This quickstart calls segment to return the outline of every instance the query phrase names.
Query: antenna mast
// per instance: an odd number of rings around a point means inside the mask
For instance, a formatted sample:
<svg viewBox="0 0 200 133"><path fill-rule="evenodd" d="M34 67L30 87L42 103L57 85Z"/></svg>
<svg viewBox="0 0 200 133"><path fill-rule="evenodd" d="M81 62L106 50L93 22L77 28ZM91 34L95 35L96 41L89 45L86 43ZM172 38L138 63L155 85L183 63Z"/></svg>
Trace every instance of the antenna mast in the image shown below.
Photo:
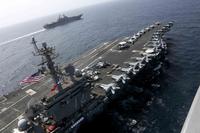
<svg viewBox="0 0 200 133"><path fill-rule="evenodd" d="M51 73L52 79L53 79L55 84L57 85L58 91L61 91L62 90L62 86L60 82L59 75L58 77L57 70L55 68L53 60L56 56L55 52L55 48L51 47L48 47L46 42L42 43L42 48L40 49L38 48L36 43L37 43L33 37L32 39L32 43L34 47L35 51L34 55L37 56L41 56L45 58L45 61L41 61L43 62L39 65L44 65L45 63L50 71L50 75Z"/></svg>

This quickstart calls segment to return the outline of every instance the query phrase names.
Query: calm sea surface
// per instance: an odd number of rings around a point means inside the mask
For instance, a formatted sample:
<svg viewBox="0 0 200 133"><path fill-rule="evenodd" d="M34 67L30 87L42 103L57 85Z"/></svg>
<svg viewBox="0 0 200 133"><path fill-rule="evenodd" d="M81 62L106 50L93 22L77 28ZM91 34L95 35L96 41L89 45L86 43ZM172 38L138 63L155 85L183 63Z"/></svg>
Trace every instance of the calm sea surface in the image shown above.
<svg viewBox="0 0 200 133"><path fill-rule="evenodd" d="M68 12L69 15L75 15L79 13L84 13L84 19L67 25L50 30L44 30L41 28L43 24L50 22L56 19L57 15L54 15L0 30L0 95L5 94L17 88L19 81L28 75L36 71L40 58L32 56L33 48L30 43L32 35L39 41L37 42L46 42L57 47L55 48L60 55L57 61L61 64L66 62L73 58L78 56L90 49L104 42L116 39L116 38L130 35L151 24L156 21L167 22L173 20L175 24L171 31L166 34L167 42L169 46L169 53L167 56L170 62L170 68L165 71L160 80L161 88L157 91L154 92L154 97L148 107L144 108L142 112L138 114L135 117L139 123L137 132L142 133L179 133L196 91L200 82L200 0L123 0L119 1L103 4ZM102 118L101 122L99 122L102 132L112 132L116 131L116 126L109 126L108 130L106 121L114 122L114 118ZM133 117L134 113L130 112L126 112ZM118 126L119 129L123 127Z"/></svg>

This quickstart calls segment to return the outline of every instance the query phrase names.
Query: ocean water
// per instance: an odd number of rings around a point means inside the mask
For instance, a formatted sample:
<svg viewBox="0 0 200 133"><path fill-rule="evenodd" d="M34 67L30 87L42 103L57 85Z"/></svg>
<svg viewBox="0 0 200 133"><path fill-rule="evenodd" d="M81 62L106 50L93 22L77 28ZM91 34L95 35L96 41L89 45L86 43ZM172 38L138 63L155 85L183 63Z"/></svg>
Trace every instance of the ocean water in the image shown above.
<svg viewBox="0 0 200 133"><path fill-rule="evenodd" d="M142 0L138 1L134 0L116 0L113 2L80 9L68 12L69 15L75 15L79 13L84 13L83 20L50 30L43 30L42 25L53 20L58 16L54 15L6 28L0 30L0 94L2 95L14 90L19 87L19 81L28 75L36 71L41 58L32 56L33 47L29 44L33 35L39 43L44 42L56 46L56 50L60 55L57 61L61 64L66 62L75 57L96 46L108 41L113 40L119 37L131 35L154 22L159 21L164 22L173 21L175 22L174 26L170 32L166 34L166 41L169 46L169 53L167 57L170 63L170 68L165 70L160 79L161 88L154 91L153 96L147 107L143 108L141 112L136 114L130 111L125 112L132 118L135 118L138 122L138 124L132 132L143 133L179 133L184 121L192 101L200 82L200 42L200 0L194 0ZM120 132L122 127L114 125L116 118L104 116L99 120L98 118L92 126L96 127L96 131L107 132ZM112 114L116 109L114 106L111 110ZM128 98L123 100L130 100ZM129 106L132 106L131 102Z"/></svg>

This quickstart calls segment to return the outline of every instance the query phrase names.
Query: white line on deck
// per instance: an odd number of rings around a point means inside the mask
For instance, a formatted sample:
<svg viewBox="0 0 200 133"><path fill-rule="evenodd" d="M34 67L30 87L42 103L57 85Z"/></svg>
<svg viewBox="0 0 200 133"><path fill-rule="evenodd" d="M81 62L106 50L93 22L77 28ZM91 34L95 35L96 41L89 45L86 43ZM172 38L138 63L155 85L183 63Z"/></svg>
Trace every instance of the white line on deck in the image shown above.
<svg viewBox="0 0 200 133"><path fill-rule="evenodd" d="M5 109L1 111L0 114L4 112L15 105L19 102L23 100L25 98L29 96L30 95L25 95L25 96L18 100L18 101L11 105L6 108L3 108Z"/></svg>
<svg viewBox="0 0 200 133"><path fill-rule="evenodd" d="M24 99L30 95L26 95L11 105L7 107L4 109L2 109L4 110L0 112L0 114L5 111L17 104L19 102L23 100ZM41 86L42 86L49 82L49 80L48 80L45 82L40 86L37 88L41 88Z"/></svg>
<svg viewBox="0 0 200 133"><path fill-rule="evenodd" d="M109 45L111 45L117 42L119 40L116 40ZM109 51L110 50L107 51L103 54L101 55L104 55L108 53ZM117 45L115 45L110 48L111 49L112 49Z"/></svg>
<svg viewBox="0 0 200 133"><path fill-rule="evenodd" d="M88 54L90 55L92 54L98 49L94 49L93 51Z"/></svg>
<svg viewBox="0 0 200 133"><path fill-rule="evenodd" d="M107 51L104 53L98 58L94 60L88 65L86 66L88 67L95 63L97 60L101 59L103 55L107 54L109 51L110 50ZM104 47L105 50L107 48L118 41L118 39L113 42L107 45L105 49ZM111 47L111 50L114 46L115 47L115 45Z"/></svg>
<svg viewBox="0 0 200 133"><path fill-rule="evenodd" d="M0 102L0 103L4 103L7 99L6 97L2 96L0 96L0 97L4 98L4 100Z"/></svg>
<svg viewBox="0 0 200 133"><path fill-rule="evenodd" d="M111 45L113 44L111 43L112 44L108 44L105 48L104 46L104 51L106 49Z"/></svg>
<svg viewBox="0 0 200 133"><path fill-rule="evenodd" d="M21 88L22 90L32 85L33 83L30 84L25 86Z"/></svg>
<svg viewBox="0 0 200 133"><path fill-rule="evenodd" d="M23 113L17 117L5 126L4 127L0 129L0 133L1 132L4 130L14 122L21 117L24 113Z"/></svg>
<svg viewBox="0 0 200 133"><path fill-rule="evenodd" d="M98 53L94 55L90 57L89 57L88 61L98 55ZM77 68L79 68L85 64L82 63L78 65ZM90 64L91 64L91 63L90 62ZM88 66L89 66L89 65L88 64Z"/></svg>
<svg viewBox="0 0 200 133"><path fill-rule="evenodd" d="M100 57L96 59L91 62L91 63L86 66L86 68L91 66L93 64L98 60L102 58Z"/></svg>
<svg viewBox="0 0 200 133"><path fill-rule="evenodd" d="M21 111L15 108L11 108L15 111L21 113Z"/></svg>
<svg viewBox="0 0 200 133"><path fill-rule="evenodd" d="M5 126L4 127L0 129L0 132L4 130L14 122L24 114L23 112L22 114L17 117ZM30 95L27 95L25 96L20 99L15 103L8 107L6 110L10 108L15 105L26 97ZM44 85L51 81L52 80L48 80L45 82L40 86L37 88L40 88ZM2 113L1 111L0 113Z"/></svg>

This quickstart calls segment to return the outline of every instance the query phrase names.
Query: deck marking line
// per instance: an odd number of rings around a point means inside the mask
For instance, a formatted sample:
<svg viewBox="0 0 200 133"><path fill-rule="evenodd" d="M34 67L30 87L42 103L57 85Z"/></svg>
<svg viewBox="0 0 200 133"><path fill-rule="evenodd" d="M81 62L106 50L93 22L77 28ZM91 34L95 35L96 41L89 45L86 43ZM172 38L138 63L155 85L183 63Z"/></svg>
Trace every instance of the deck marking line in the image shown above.
<svg viewBox="0 0 200 133"><path fill-rule="evenodd" d="M4 130L14 122L24 114L23 112L21 115L20 115L9 123L7 125L0 129L0 133L1 132Z"/></svg>
<svg viewBox="0 0 200 133"><path fill-rule="evenodd" d="M23 100L25 98L29 96L30 95L25 95L25 96L18 100L18 101L7 107L7 109L6 109L2 112L0 112L0 114L4 112L15 105L19 102Z"/></svg>

